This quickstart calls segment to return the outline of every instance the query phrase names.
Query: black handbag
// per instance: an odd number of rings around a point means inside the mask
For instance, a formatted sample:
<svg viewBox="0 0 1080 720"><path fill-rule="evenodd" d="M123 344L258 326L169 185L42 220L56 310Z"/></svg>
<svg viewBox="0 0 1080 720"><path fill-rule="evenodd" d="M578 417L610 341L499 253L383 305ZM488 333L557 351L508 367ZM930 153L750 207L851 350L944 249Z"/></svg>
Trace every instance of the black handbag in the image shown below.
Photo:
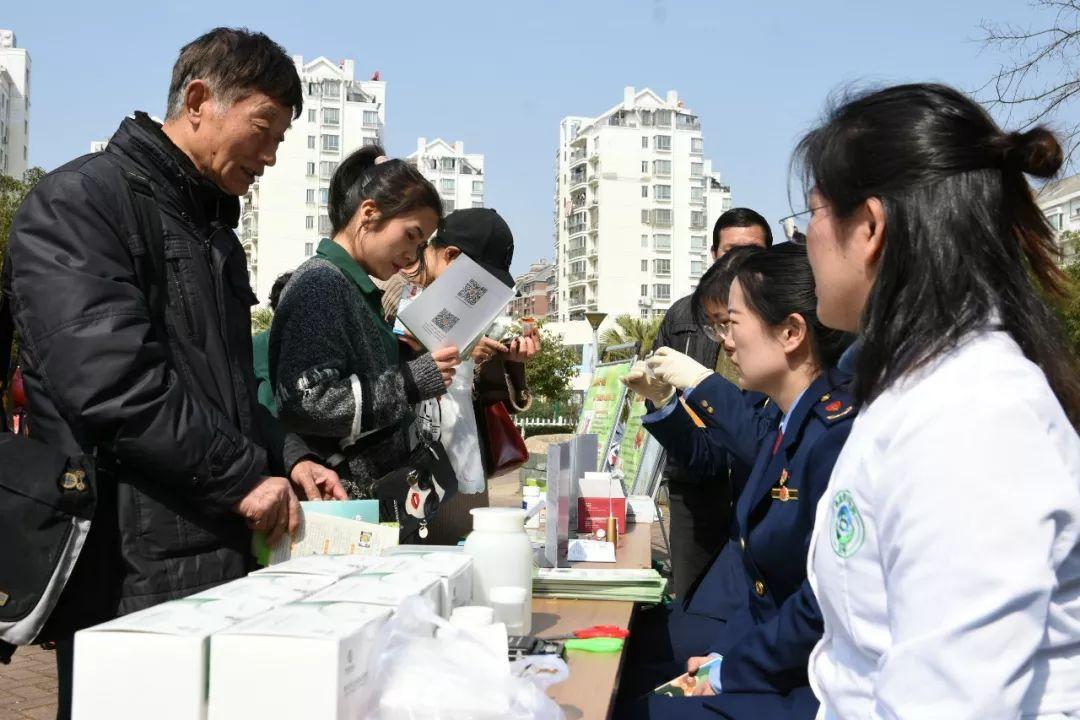
<svg viewBox="0 0 1080 720"><path fill-rule="evenodd" d="M399 542L403 544L422 544L429 535L428 525L437 514L442 502L457 493L457 477L447 453L439 440L441 420L441 407L438 424L431 418L418 418L417 426L418 444L414 447L403 465L376 480L374 484L374 492L380 507L380 518L392 518L400 524Z"/></svg>

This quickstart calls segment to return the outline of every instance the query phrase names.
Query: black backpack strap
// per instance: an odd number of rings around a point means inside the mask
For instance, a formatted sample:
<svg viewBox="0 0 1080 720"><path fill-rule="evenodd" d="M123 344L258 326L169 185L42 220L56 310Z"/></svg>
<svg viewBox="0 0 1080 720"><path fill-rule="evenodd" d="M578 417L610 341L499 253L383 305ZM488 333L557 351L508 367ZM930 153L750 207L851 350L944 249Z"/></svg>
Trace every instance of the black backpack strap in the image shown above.
<svg viewBox="0 0 1080 720"><path fill-rule="evenodd" d="M161 215L152 185L135 163L120 152L107 147L102 154L120 169L130 190L136 217L137 236L129 239L129 248L137 259L142 259L143 266L137 269L143 286L147 293L152 322L164 324L166 298L164 246L164 238Z"/></svg>
<svg viewBox="0 0 1080 720"><path fill-rule="evenodd" d="M3 289L0 293L0 394L5 393L9 386L11 367L11 356L14 344L15 327L10 298L7 291L9 283L11 269L9 256L5 254L2 270L3 282ZM5 404L0 400L0 432L6 432L9 427Z"/></svg>

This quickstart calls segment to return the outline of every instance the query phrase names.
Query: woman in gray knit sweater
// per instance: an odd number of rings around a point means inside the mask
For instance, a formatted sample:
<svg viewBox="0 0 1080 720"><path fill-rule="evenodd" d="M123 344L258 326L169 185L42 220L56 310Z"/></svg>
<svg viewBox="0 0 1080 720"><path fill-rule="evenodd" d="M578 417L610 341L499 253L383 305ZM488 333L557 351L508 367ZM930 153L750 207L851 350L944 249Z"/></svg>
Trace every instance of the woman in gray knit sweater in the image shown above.
<svg viewBox="0 0 1080 720"><path fill-rule="evenodd" d="M272 326L269 347L271 375L282 422L339 470L343 486L352 498L371 497L374 480L401 466L408 456L412 404L444 394L459 361L457 348L445 348L402 363L397 339L381 315L381 293L371 279L385 280L416 261L419 250L438 227L443 209L436 189L414 168L400 160L387 160L378 146L367 146L347 158L336 171L331 182L328 210L334 236L321 242L316 254L297 269L283 292Z"/></svg>

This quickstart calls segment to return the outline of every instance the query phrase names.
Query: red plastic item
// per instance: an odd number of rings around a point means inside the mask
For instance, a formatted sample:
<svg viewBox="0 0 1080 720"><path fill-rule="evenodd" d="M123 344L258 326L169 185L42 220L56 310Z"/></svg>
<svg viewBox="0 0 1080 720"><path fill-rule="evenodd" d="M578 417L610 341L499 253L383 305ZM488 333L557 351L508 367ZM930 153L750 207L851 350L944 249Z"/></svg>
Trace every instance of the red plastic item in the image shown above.
<svg viewBox="0 0 1080 720"><path fill-rule="evenodd" d="M584 639L602 637L621 638L625 639L630 635L628 630L617 626L603 625L599 625L575 631L573 634L576 638Z"/></svg>

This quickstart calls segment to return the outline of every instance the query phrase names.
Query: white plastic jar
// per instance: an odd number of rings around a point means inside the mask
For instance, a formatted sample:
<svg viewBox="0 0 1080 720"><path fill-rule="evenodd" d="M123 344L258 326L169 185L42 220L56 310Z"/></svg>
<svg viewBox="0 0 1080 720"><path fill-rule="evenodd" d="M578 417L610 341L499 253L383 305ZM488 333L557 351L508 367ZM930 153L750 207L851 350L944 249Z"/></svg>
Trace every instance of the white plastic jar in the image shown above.
<svg viewBox="0 0 1080 720"><path fill-rule="evenodd" d="M490 606L489 589L508 585L520 587L527 593L521 619L523 630L521 634L528 635L531 630L531 610L533 567L533 555L531 545L524 528L524 510L519 508L488 507L471 509L474 530L466 539L464 549L474 560L474 603Z"/></svg>

